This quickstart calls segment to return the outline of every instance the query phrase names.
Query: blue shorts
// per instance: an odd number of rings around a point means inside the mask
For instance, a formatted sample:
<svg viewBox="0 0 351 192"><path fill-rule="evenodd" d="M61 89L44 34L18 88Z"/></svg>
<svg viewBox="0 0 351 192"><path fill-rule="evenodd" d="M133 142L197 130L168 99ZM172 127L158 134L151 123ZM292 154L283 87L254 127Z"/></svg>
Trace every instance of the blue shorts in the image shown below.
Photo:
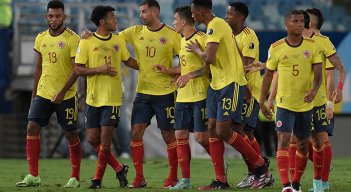
<svg viewBox="0 0 351 192"><path fill-rule="evenodd" d="M38 123L41 127L47 126L49 122L51 115L55 112L57 116L58 122L62 128L66 131L72 131L77 129L77 106L76 99L75 97L65 100L60 104L55 104L50 101L52 100L46 99L37 95L31 103L31 104L28 116L28 120L34 122Z"/></svg>
<svg viewBox="0 0 351 192"><path fill-rule="evenodd" d="M156 115L156 119L158 124L158 127L162 130L173 129L174 125L175 105L175 97L174 92L166 95L152 95L137 93L137 94L133 103L132 115L131 122L132 125L137 124L142 124L146 123L149 125L153 116Z"/></svg>
<svg viewBox="0 0 351 192"><path fill-rule="evenodd" d="M246 101L245 99L242 108L242 120L243 118L242 124L244 124L245 125L244 130L247 131L254 131L256 126L260 109L259 104L255 98L251 98L248 103L247 99Z"/></svg>
<svg viewBox="0 0 351 192"><path fill-rule="evenodd" d="M314 107L313 110L313 115L312 128L312 132L321 132L328 131L330 122L327 118L326 109L326 105L321 105L323 106Z"/></svg>
<svg viewBox="0 0 351 192"><path fill-rule="evenodd" d="M234 82L219 90L215 90L210 87L208 89L208 93L206 105L208 118L214 118L220 122L226 121L232 119L234 123L241 124L242 120L242 114L241 116L243 101L244 103L244 86L241 86Z"/></svg>
<svg viewBox="0 0 351 192"><path fill-rule="evenodd" d="M333 132L335 120L335 117L333 117L330 121L329 119L328 131L327 129L328 136L333 136Z"/></svg>
<svg viewBox="0 0 351 192"><path fill-rule="evenodd" d="M120 106L106 106L96 107L88 105L86 105L85 116L85 124L86 128L99 128L102 126L112 126L117 127L119 122L120 110Z"/></svg>
<svg viewBox="0 0 351 192"><path fill-rule="evenodd" d="M308 138L310 137L312 125L312 119L313 109L310 110L305 112L296 112L292 111L282 108L277 107L276 116L276 131L283 132L293 133L296 136L301 139Z"/></svg>
<svg viewBox="0 0 351 192"><path fill-rule="evenodd" d="M175 129L178 130L190 130L191 132L195 131L196 132L204 132L208 130L208 120L206 116L206 100L200 100L202 101L192 102L177 102L176 104L175 121Z"/></svg>

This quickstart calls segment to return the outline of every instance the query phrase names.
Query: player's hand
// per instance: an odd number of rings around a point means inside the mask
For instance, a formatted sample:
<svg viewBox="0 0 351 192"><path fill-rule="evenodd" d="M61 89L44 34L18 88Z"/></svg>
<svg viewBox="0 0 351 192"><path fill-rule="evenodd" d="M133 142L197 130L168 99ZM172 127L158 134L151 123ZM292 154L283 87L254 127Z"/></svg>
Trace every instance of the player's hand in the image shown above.
<svg viewBox="0 0 351 192"><path fill-rule="evenodd" d="M267 107L272 113L275 113L274 101L269 99L268 98Z"/></svg>
<svg viewBox="0 0 351 192"><path fill-rule="evenodd" d="M115 68L113 68L110 64L106 64L102 66L99 68L99 73L102 74L108 75L111 76L117 76L117 72Z"/></svg>
<svg viewBox="0 0 351 192"><path fill-rule="evenodd" d="M176 81L176 86L177 88L181 88L185 87L188 82L189 82L191 78L188 74L186 75L180 76Z"/></svg>
<svg viewBox="0 0 351 192"><path fill-rule="evenodd" d="M177 75L173 76L170 82L170 84L175 84L177 80L180 76L181 75Z"/></svg>
<svg viewBox="0 0 351 192"><path fill-rule="evenodd" d="M312 102L316 95L316 92L313 90L310 90L306 91L306 93L304 97L304 102L308 103Z"/></svg>
<svg viewBox="0 0 351 192"><path fill-rule="evenodd" d="M246 72L254 72L259 71L263 69L265 69L265 65L260 62L254 62L256 63L252 63L244 66L245 73Z"/></svg>
<svg viewBox="0 0 351 192"><path fill-rule="evenodd" d="M197 40L197 38L195 42L191 41L190 40L190 44L189 42L186 47L187 49L187 51L194 53L196 53L201 50L200 45L200 44Z"/></svg>
<svg viewBox="0 0 351 192"><path fill-rule="evenodd" d="M158 64L156 64L151 67L156 70L156 72L168 75L169 73L168 67L167 69L165 66Z"/></svg>
<svg viewBox="0 0 351 192"><path fill-rule="evenodd" d="M326 109L327 119L330 120L332 119L334 114L333 109L332 107L328 108L328 106Z"/></svg>
<svg viewBox="0 0 351 192"><path fill-rule="evenodd" d="M82 32L80 37L83 39L86 39L93 35L94 34L90 31L86 29L85 28Z"/></svg>
<svg viewBox="0 0 351 192"><path fill-rule="evenodd" d="M57 104L61 104L64 98L64 96L65 94L61 92L60 92L54 96L51 101L52 103Z"/></svg>
<svg viewBox="0 0 351 192"><path fill-rule="evenodd" d="M260 108L263 114L268 120L272 120L273 115L271 111L269 109L264 103L260 103Z"/></svg>
<svg viewBox="0 0 351 192"><path fill-rule="evenodd" d="M333 91L332 98L334 98L334 103L336 104L342 101L343 95L342 90L338 88L337 88Z"/></svg>

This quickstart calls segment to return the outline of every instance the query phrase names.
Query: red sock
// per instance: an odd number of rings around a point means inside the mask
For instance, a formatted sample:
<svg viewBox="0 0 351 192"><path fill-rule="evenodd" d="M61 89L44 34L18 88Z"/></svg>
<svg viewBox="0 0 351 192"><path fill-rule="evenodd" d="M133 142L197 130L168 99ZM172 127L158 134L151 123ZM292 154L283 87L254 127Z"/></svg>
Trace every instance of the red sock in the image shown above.
<svg viewBox="0 0 351 192"><path fill-rule="evenodd" d="M31 136L27 135L26 147L27 159L29 166L29 173L34 176L38 176L38 164L40 153L40 136Z"/></svg>
<svg viewBox="0 0 351 192"><path fill-rule="evenodd" d="M288 183L290 182L289 177L289 154L288 149L284 149L282 148L277 150L277 164L280 176L281 181L283 186Z"/></svg>
<svg viewBox="0 0 351 192"><path fill-rule="evenodd" d="M111 147L110 145L106 145L100 144L100 147L98 155L98 160L97 164L96 171L94 178L95 179L102 180L107 165L107 161L109 153L111 153Z"/></svg>
<svg viewBox="0 0 351 192"><path fill-rule="evenodd" d="M256 152L259 156L262 156L261 151L261 150L260 146L255 138L254 137L251 141L251 146Z"/></svg>
<svg viewBox="0 0 351 192"><path fill-rule="evenodd" d="M71 144L69 144L70 159L72 172L71 175L71 177L75 177L79 182L80 180L80 167L82 156L82 147L79 138L78 139L75 143Z"/></svg>
<svg viewBox="0 0 351 192"><path fill-rule="evenodd" d="M290 173L291 179L294 176L295 172L295 163L296 147L296 142L290 142L289 151L289 159Z"/></svg>
<svg viewBox="0 0 351 192"><path fill-rule="evenodd" d="M259 156L251 146L244 141L243 137L235 132L234 133L233 131L231 136L226 142L234 148L245 157L248 159L249 163L255 166L262 166L264 163L264 159Z"/></svg>
<svg viewBox="0 0 351 192"><path fill-rule="evenodd" d="M178 166L177 149L177 141L175 141L167 145L168 160L169 164L169 174L168 178L173 181L177 181L178 179L177 174Z"/></svg>
<svg viewBox="0 0 351 192"><path fill-rule="evenodd" d="M322 180L323 182L327 182L329 180L329 176L331 164L332 158L332 149L329 141L325 141L327 142L324 142L324 149L325 153L323 162L322 175Z"/></svg>
<svg viewBox="0 0 351 192"><path fill-rule="evenodd" d="M311 141L309 141L308 148L309 152L309 156L308 157L311 162L313 162L313 145Z"/></svg>
<svg viewBox="0 0 351 192"><path fill-rule="evenodd" d="M122 171L122 165L111 152L108 156L107 163L109 165L114 169L116 173L120 171L121 169ZM94 146L96 152L99 153L99 146Z"/></svg>
<svg viewBox="0 0 351 192"><path fill-rule="evenodd" d="M213 164L216 176L216 179L222 182L223 183L227 181L224 168L224 144L222 140L218 138L209 138L209 146L211 159Z"/></svg>
<svg viewBox="0 0 351 192"><path fill-rule="evenodd" d="M325 152L324 154L324 149L323 147L319 149L313 148L313 155L314 175L314 179L319 180L321 180L322 176L322 168Z"/></svg>
<svg viewBox="0 0 351 192"><path fill-rule="evenodd" d="M255 165L251 164L250 163L247 157L245 156L243 155L245 154L241 154L247 166L249 173L254 173L255 171ZM243 138L246 143L250 145L252 145L252 144L248 136L246 134Z"/></svg>
<svg viewBox="0 0 351 192"><path fill-rule="evenodd" d="M306 154L302 154L298 151L296 152L295 161L295 172L294 176L292 180L293 184L295 182L300 183L301 178L305 170L307 163L309 155L308 153Z"/></svg>
<svg viewBox="0 0 351 192"><path fill-rule="evenodd" d="M182 176L182 178L190 178L190 161L191 155L189 143L188 139L177 139L177 155L179 164L181 168Z"/></svg>
<svg viewBox="0 0 351 192"><path fill-rule="evenodd" d="M134 165L136 172L136 177L138 177L144 179L143 169L143 165L144 149L144 145L142 140L131 140L130 146L131 148L131 153Z"/></svg>

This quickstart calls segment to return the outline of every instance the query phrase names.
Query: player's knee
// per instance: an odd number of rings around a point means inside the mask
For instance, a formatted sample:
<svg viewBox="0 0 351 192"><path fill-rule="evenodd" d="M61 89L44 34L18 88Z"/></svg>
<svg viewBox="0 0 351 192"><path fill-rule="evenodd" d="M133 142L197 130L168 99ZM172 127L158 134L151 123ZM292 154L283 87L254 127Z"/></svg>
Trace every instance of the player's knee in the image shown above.
<svg viewBox="0 0 351 192"><path fill-rule="evenodd" d="M312 139L313 147L317 149L321 149L323 147L323 143L324 143L322 138L314 138Z"/></svg>
<svg viewBox="0 0 351 192"><path fill-rule="evenodd" d="M174 130L162 130L161 132L163 139L166 144L172 143L172 142L176 141L175 136Z"/></svg>
<svg viewBox="0 0 351 192"><path fill-rule="evenodd" d="M195 138L198 143L202 146L205 147L209 145L209 138L204 136L199 135L195 135Z"/></svg>
<svg viewBox="0 0 351 192"><path fill-rule="evenodd" d="M223 140L226 141L231 137L230 131L226 131L225 129L218 129L217 132L218 137Z"/></svg>
<svg viewBox="0 0 351 192"><path fill-rule="evenodd" d="M139 140L143 138L143 132L144 134L143 127L139 126L137 126L133 125L130 132L130 136L132 140Z"/></svg>
<svg viewBox="0 0 351 192"><path fill-rule="evenodd" d="M77 132L78 131L64 131L64 134L69 143L75 143L79 138Z"/></svg>
<svg viewBox="0 0 351 192"><path fill-rule="evenodd" d="M27 135L34 136L39 136L40 132L40 125L34 122L29 122L27 126Z"/></svg>
<svg viewBox="0 0 351 192"><path fill-rule="evenodd" d="M308 153L308 140L307 142L305 141L299 141L297 144L297 150L299 153L306 154Z"/></svg>

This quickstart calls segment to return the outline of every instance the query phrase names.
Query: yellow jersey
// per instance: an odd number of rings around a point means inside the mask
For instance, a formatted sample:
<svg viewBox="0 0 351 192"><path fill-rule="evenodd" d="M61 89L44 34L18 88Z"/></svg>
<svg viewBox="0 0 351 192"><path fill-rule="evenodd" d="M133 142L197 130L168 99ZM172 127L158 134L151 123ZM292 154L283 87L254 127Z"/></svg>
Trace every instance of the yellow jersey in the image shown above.
<svg viewBox="0 0 351 192"><path fill-rule="evenodd" d="M240 33L235 36L238 46L244 57L254 58L254 62L258 62L259 60L259 42L255 32L251 28L247 27L245 27ZM247 85L251 91L253 97L258 101L259 101L260 97L260 93L262 82L262 76L261 76L259 71L255 72L252 72L246 73Z"/></svg>
<svg viewBox="0 0 351 192"><path fill-rule="evenodd" d="M237 48L232 30L226 21L218 17L214 17L209 23L207 27L206 38L206 44L211 43L218 43L218 47L215 58L214 62L210 66L211 70L212 78L210 85L214 90L219 90L223 88L233 82L235 82L242 86L247 84L243 67L243 63Z"/></svg>
<svg viewBox="0 0 351 192"><path fill-rule="evenodd" d="M327 57L328 57L336 53L335 47L334 46L329 39L329 38L320 34L315 34L310 38L314 39L321 54L322 62L322 81L320 87L316 96L314 100L314 105L317 107L326 104L327 100L326 80L326 75L325 71L326 67L331 68L330 65L332 65L328 59Z"/></svg>
<svg viewBox="0 0 351 192"><path fill-rule="evenodd" d="M180 48L180 44L181 36L175 30L165 24L159 30L150 30L146 25L136 25L128 28L119 33L128 43L131 43L134 48L136 55L136 59L139 65L139 71L137 88L136 92L151 95L165 95L175 91L175 86L171 84L171 76L160 73L151 66L159 64L171 69L174 56L179 54Z"/></svg>
<svg viewBox="0 0 351 192"><path fill-rule="evenodd" d="M65 28L63 32L59 35L55 36L51 35L49 29L46 30L38 34L35 40L34 46L34 50L40 54L42 59L42 73L38 83L37 91L37 95L50 100L63 88L70 75L74 69L71 59L75 57L78 44L79 40L79 36L74 32L68 28ZM76 92L76 83L74 83L64 96L64 100L69 99L75 96Z"/></svg>
<svg viewBox="0 0 351 192"><path fill-rule="evenodd" d="M205 33L196 31L192 36L187 39L184 36L181 41L181 49L179 53L180 65L181 71L181 75L185 75L189 73L198 69L203 66L203 62L201 58L195 54L191 52L187 51L186 45L191 42L196 42L196 39L200 44L202 49L204 50L206 37ZM176 102L193 102L200 101L206 99L207 95L207 91L210 81L208 75L202 76L195 79L190 80L185 87L178 89L177 97Z"/></svg>
<svg viewBox="0 0 351 192"><path fill-rule="evenodd" d="M313 102L309 103L304 102L304 97L307 91L313 88L313 72L312 65L321 63L321 57L314 40L307 38L303 38L300 45L294 46L289 45L285 38L274 43L270 46L268 58L266 65L267 69L275 71L276 69L279 75L276 99L277 108L278 107L286 109L296 112L304 112L312 109L314 105Z"/></svg>
<svg viewBox="0 0 351 192"><path fill-rule="evenodd" d="M117 72L116 76L105 75L99 74L95 75L87 76L87 91L86 102L87 104L95 107L108 106L122 106L122 79L121 62L126 61L131 57L127 49L126 43L124 39L118 35L112 33L107 36L101 36L95 33L87 39L82 39L79 44L75 61L75 63L84 65L88 68L93 68L100 67L106 64L110 64Z"/></svg>

